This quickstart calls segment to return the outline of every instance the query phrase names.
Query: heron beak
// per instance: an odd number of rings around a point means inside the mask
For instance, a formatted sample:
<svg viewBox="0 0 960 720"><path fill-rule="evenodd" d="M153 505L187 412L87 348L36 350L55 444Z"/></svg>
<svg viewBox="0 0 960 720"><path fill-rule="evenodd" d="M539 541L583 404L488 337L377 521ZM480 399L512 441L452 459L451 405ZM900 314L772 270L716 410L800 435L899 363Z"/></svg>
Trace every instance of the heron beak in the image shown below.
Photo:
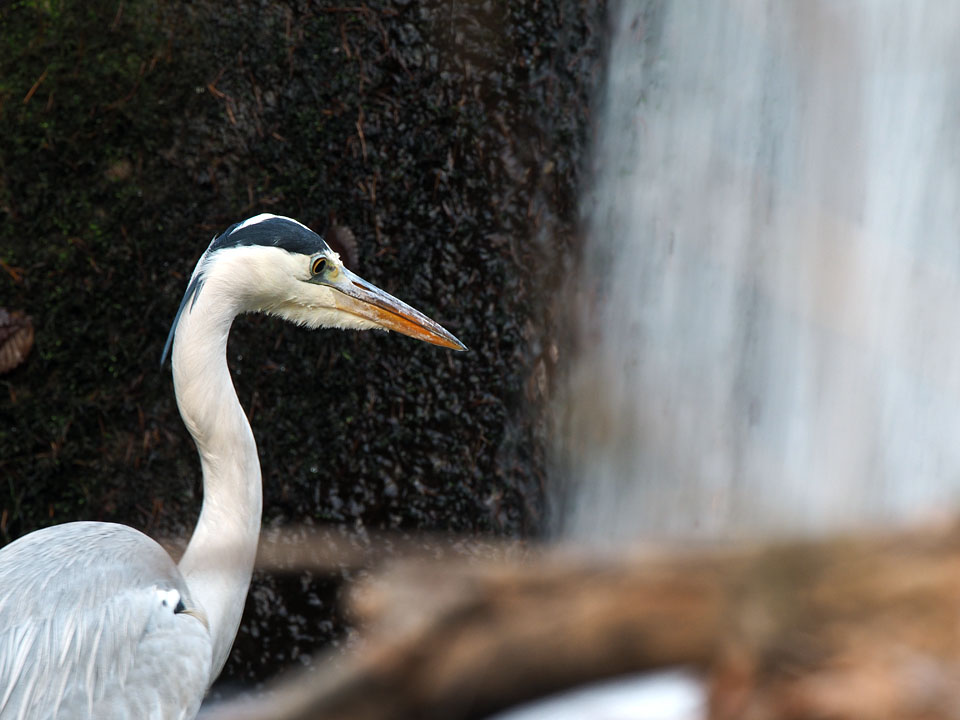
<svg viewBox="0 0 960 720"><path fill-rule="evenodd" d="M331 287L339 292L335 300L338 309L372 321L382 328L391 330L436 345L463 352L468 348L452 334L440 325L420 312L361 278L342 266L335 281L330 283Z"/></svg>

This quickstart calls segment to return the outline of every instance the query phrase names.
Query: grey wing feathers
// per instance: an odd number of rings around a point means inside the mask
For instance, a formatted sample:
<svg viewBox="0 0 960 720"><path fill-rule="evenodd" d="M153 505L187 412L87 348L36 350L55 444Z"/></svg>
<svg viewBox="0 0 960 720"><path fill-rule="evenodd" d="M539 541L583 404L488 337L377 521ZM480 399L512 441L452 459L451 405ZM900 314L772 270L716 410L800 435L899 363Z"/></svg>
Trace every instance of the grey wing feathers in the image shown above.
<svg viewBox="0 0 960 720"><path fill-rule="evenodd" d="M108 523L70 523L31 533L0 550L0 720L65 720L125 718L193 718L206 689L210 668L210 638L206 627L195 615L176 611L180 601L190 608L189 590L172 560L158 544L132 528Z"/></svg>

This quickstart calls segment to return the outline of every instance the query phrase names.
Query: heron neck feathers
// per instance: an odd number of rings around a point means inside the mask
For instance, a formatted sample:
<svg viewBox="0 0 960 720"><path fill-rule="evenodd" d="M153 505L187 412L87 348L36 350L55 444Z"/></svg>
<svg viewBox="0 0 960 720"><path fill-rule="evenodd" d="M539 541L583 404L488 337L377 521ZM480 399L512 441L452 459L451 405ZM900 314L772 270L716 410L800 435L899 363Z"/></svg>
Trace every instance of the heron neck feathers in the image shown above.
<svg viewBox="0 0 960 720"><path fill-rule="evenodd" d="M209 620L213 649L210 681L216 678L228 656L238 629L253 569L260 529L262 502L261 472L254 437L233 385L226 359L227 339L233 320L241 308L231 302L228 293L219 292L215 278L210 278L204 291L193 306L185 310L176 330L172 360L176 396L181 415L197 446L202 468L204 494L202 507L196 528L179 566L187 582L194 603L200 606Z"/></svg>

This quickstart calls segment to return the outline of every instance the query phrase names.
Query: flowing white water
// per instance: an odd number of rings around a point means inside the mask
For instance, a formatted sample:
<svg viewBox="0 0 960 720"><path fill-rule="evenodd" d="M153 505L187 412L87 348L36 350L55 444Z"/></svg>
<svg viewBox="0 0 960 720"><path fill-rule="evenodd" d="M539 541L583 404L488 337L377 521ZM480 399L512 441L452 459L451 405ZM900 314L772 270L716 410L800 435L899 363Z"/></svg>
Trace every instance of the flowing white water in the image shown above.
<svg viewBox="0 0 960 720"><path fill-rule="evenodd" d="M614 10L607 85L597 110L593 190L583 204L588 236L581 281L580 347L564 397L557 457L567 479L559 519L561 535L577 539L735 536L780 533L810 533L877 522L902 522L960 506L960 3L912 0L702 0L627 2Z"/></svg>

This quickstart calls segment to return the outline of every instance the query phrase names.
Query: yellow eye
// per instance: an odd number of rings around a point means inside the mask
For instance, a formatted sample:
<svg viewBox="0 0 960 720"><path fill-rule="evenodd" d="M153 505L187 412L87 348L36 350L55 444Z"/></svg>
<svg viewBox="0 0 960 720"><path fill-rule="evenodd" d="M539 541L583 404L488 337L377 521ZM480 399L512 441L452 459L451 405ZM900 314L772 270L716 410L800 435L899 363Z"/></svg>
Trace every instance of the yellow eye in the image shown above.
<svg viewBox="0 0 960 720"><path fill-rule="evenodd" d="M324 257L318 257L313 260L311 271L312 271L312 274L317 275L323 272L326 267L327 262Z"/></svg>

